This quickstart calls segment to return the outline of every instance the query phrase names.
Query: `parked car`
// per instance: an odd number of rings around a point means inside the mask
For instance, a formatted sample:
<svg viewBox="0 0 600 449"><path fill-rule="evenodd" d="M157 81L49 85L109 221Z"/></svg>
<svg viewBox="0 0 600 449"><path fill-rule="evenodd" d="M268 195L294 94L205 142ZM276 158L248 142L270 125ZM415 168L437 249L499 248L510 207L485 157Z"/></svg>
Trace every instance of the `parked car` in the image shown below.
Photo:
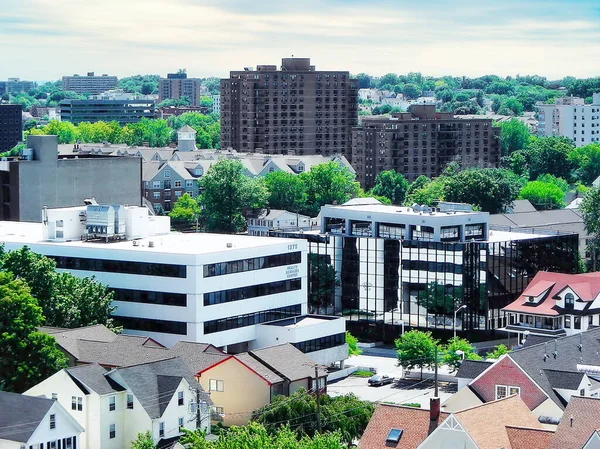
<svg viewBox="0 0 600 449"><path fill-rule="evenodd" d="M384 374L376 374L368 379L368 384L372 386L380 386L393 383L394 382L394 378Z"/></svg>

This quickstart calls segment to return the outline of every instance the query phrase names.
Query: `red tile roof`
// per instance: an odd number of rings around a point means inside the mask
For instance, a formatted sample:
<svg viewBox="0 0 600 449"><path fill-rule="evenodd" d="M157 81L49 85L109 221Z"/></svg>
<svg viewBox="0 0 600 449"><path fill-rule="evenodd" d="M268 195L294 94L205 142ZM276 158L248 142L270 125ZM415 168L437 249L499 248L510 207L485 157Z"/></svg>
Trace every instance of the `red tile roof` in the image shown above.
<svg viewBox="0 0 600 449"><path fill-rule="evenodd" d="M600 293L600 273L572 274L568 274L540 271L535 276L519 297L513 302L501 310L512 312L523 312L537 315L552 316L556 316L560 315L559 311L554 308L556 303L553 298L564 289L569 287L576 293L580 300L587 302L593 301ZM546 294L542 300L537 303L533 303L529 302L529 297L534 296L538 296L549 289L549 294Z"/></svg>
<svg viewBox="0 0 600 449"><path fill-rule="evenodd" d="M430 421L430 414L429 410L411 407L390 405L386 404L378 404L360 441L359 446L360 449L390 449L386 444L386 439L391 429L402 429L403 433L395 449L416 449L425 439L449 414L442 412L437 422Z"/></svg>

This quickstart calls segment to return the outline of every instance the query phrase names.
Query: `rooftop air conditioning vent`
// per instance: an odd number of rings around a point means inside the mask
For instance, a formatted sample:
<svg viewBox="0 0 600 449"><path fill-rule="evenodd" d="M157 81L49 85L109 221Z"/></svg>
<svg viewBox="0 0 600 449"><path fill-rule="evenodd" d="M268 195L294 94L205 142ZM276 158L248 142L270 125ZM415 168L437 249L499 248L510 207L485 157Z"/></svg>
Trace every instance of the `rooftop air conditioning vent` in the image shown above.
<svg viewBox="0 0 600 449"><path fill-rule="evenodd" d="M229 243L226 244L227 249L228 248L232 248L233 246L233 244L229 242Z"/></svg>
<svg viewBox="0 0 600 449"><path fill-rule="evenodd" d="M135 247L139 246L139 241L137 240L133 240L132 245L133 243L134 248Z"/></svg>
<svg viewBox="0 0 600 449"><path fill-rule="evenodd" d="M148 240L148 246L149 248L153 248L155 246L154 241L150 240L149 242Z"/></svg>

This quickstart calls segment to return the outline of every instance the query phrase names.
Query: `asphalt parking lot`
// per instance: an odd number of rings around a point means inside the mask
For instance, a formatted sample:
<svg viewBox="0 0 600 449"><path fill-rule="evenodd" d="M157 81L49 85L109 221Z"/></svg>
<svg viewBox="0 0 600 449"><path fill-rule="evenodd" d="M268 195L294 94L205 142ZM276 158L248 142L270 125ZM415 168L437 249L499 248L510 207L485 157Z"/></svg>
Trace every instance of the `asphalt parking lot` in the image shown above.
<svg viewBox="0 0 600 449"><path fill-rule="evenodd" d="M328 394L332 396L336 396L353 393L363 400L367 400L373 402L382 402L399 404L408 403L419 403L424 408L429 408L429 398L434 396L434 388L433 379L428 379L426 373L423 381L416 379L400 379L391 384L378 387L369 386L367 382L368 378L350 377L328 385L327 390ZM442 403L449 398L452 394L456 392L456 383L439 382L439 395Z"/></svg>

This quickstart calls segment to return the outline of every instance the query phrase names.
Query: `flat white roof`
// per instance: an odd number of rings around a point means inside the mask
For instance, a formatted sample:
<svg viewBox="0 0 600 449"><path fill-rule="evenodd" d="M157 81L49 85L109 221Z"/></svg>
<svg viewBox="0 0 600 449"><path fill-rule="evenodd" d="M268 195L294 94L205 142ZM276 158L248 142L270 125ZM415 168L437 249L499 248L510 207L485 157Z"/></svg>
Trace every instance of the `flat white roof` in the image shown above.
<svg viewBox="0 0 600 449"><path fill-rule="evenodd" d="M445 212L438 212L414 211L411 207L407 207L379 204L363 204L359 205L332 205L324 206L322 213L326 214L331 211L352 211L366 213L372 213L391 214L396 215L400 214L414 216L420 216L418 215L428 216L445 217L452 216L483 215L487 215L487 213L476 211L459 211L447 213Z"/></svg>
<svg viewBox="0 0 600 449"><path fill-rule="evenodd" d="M276 244L303 244L303 240L282 238L238 235L199 233L183 233L171 232L167 234L148 237L138 240L140 246L133 246L132 241L122 241L106 243L97 241L66 241L68 242L43 240L43 223L14 222L10 221L0 221L0 242L27 244L42 244L82 248L91 248L109 250L123 250L141 252L187 254L193 255L220 252L231 250L266 247ZM154 247L148 247L148 241L154 241ZM228 243L232 244L231 248L226 247Z"/></svg>

